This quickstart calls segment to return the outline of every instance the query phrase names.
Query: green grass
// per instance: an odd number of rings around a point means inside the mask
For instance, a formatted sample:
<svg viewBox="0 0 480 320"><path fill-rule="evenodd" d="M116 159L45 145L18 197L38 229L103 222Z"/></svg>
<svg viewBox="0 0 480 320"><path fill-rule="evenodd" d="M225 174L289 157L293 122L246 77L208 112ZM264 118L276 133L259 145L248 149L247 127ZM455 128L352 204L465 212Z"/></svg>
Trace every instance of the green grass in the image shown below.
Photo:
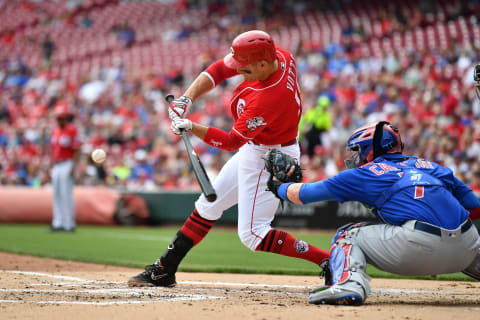
<svg viewBox="0 0 480 320"><path fill-rule="evenodd" d="M0 251L22 254L111 265L116 265L141 268L145 265L153 263L156 258L160 257L177 231L179 227L124 227L80 226L75 233L50 233L47 225L9 224L0 224ZM252 252L242 245L236 234L236 229L214 227L207 237L187 255L180 266L179 271L196 272L252 273L274 274L315 275L319 274L319 268L311 263L300 259L289 258L274 254L261 252ZM298 232L293 230L291 235L324 249L328 249L333 233L317 232ZM397 276L379 270L373 267L369 266L367 271L371 277L396 278ZM471 278L459 273L439 276L435 279L450 280L467 280ZM433 279L433 277L417 277L421 279Z"/></svg>

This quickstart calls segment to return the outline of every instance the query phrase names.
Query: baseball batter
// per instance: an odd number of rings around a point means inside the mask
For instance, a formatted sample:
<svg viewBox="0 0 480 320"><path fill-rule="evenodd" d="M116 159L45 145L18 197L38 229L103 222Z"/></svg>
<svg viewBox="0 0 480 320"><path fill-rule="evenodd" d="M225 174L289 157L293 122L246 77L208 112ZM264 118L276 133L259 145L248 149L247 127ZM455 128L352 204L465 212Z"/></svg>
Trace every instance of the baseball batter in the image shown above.
<svg viewBox="0 0 480 320"><path fill-rule="evenodd" d="M57 125L52 132L50 144L51 150L51 176L53 188L53 217L51 227L51 231L64 231L73 232L76 226L75 218L73 192L75 169L75 165L78 161L79 155L79 149L81 144L79 140L76 127L71 123L68 120L71 115L68 105L62 102L56 105L54 109L54 114L57 121Z"/></svg>
<svg viewBox="0 0 480 320"><path fill-rule="evenodd" d="M354 224L341 227L332 240L329 263L331 276L323 287L318 288L309 296L308 301L314 304L360 304L364 302L370 291L366 269L367 262L382 270L401 275L432 275L463 271L476 279L480 279L479 236L469 217L469 210L478 210L480 203L471 190L454 176L450 169L423 159L402 155L403 145L399 131L387 122L382 121L356 129L349 139L347 147L352 156L344 161L348 169L328 179L314 183L297 184L276 182L270 189L283 199L298 203L307 203L327 200L358 201L368 206L382 223L374 225Z"/></svg>
<svg viewBox="0 0 480 320"><path fill-rule="evenodd" d="M298 125L302 110L302 104L297 79L296 65L293 57L287 50L275 45L270 35L262 31L253 30L243 33L236 37L232 44L232 51L225 58L214 63L198 76L182 96L171 103L169 113L172 120L171 130L178 135L183 130L187 130L200 138L209 145L225 150L239 150L223 167L213 183L214 188L217 192L217 201L209 203L202 194L195 204L195 209L175 237L163 255L153 265L147 266L145 272L131 278L128 282L129 286L175 286L175 273L180 262L190 249L201 241L226 209L238 203L238 234L242 243L253 251L264 251L307 260L318 265L328 257L327 252L294 237L284 231L272 229L270 225L280 201L271 193L266 191L266 184L269 177L265 170L263 157L268 150L276 148L298 159L299 155L299 147L297 141ZM182 118L187 108L199 97L215 87L224 80L239 74L243 75L245 80L235 91L231 100L231 112L235 122L232 130L228 133L213 127L207 127Z"/></svg>

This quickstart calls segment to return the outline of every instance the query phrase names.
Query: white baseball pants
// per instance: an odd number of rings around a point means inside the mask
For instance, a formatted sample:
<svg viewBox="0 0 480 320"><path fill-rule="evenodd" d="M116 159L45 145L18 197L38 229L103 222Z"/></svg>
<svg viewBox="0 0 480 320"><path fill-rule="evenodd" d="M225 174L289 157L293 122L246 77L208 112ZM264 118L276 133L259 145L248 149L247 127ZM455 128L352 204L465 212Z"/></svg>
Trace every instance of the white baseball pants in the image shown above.
<svg viewBox="0 0 480 320"><path fill-rule="evenodd" d="M195 203L196 209L203 218L210 220L218 220L227 209L238 203L238 234L243 244L254 251L271 229L271 224L280 201L270 191L266 191L269 175L265 168L263 156L270 150L275 148L299 160L300 152L298 144L283 147L279 145L264 146L247 143L241 147L237 153L225 164L213 182L213 186L217 193L217 200L211 203L206 200L203 193Z"/></svg>
<svg viewBox="0 0 480 320"><path fill-rule="evenodd" d="M67 230L75 228L75 218L73 192L74 180L70 175L70 172L73 165L73 160L69 160L57 163L53 167L51 173L53 188L53 211L52 228L63 228Z"/></svg>

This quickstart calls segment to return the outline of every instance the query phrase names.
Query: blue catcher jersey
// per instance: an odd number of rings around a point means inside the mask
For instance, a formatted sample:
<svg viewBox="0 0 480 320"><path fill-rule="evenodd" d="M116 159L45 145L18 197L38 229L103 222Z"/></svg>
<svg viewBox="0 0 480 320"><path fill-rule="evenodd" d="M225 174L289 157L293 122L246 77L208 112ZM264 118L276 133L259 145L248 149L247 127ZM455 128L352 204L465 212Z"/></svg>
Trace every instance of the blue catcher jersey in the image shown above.
<svg viewBox="0 0 480 320"><path fill-rule="evenodd" d="M417 220L426 222L445 229L455 229L468 218L469 213L458 200L471 190L454 176L450 169L416 157L409 157L399 154L389 154L377 157L374 161L355 169L346 170L331 178L324 180L328 189L340 202L351 201L358 201L372 208L372 212L382 221L394 225L401 225L408 220Z"/></svg>

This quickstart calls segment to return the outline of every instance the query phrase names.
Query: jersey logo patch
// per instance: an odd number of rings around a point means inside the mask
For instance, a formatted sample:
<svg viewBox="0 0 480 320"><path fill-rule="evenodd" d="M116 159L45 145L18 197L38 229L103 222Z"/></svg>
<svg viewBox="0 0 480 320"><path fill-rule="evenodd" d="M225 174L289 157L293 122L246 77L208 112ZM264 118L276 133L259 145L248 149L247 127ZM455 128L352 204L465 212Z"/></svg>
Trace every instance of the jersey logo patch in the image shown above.
<svg viewBox="0 0 480 320"><path fill-rule="evenodd" d="M239 117L243 114L245 105L246 104L244 99L239 99L237 103L237 116Z"/></svg>
<svg viewBox="0 0 480 320"><path fill-rule="evenodd" d="M247 128L251 131L253 131L257 129L258 127L267 125L266 121L265 123L263 117L255 117L252 119L248 119L246 120Z"/></svg>

